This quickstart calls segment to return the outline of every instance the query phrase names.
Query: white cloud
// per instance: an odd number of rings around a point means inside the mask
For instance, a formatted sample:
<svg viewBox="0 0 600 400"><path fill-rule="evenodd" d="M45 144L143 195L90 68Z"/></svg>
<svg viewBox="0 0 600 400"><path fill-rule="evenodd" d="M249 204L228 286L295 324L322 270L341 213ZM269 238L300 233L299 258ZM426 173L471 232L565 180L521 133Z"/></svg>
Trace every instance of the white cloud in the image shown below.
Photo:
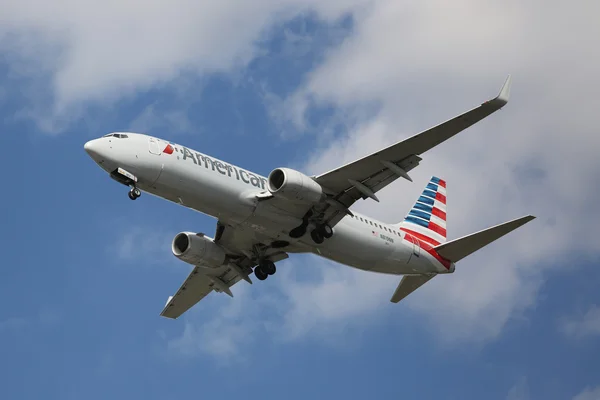
<svg viewBox="0 0 600 400"><path fill-rule="evenodd" d="M168 340L168 349L185 356L195 356L201 353L207 353L224 362L229 361L234 355L238 355L238 349L253 339L256 335L257 326L260 320L254 318L259 309L257 301L251 309L245 306L249 296L248 288L242 285L237 285L234 299L206 299L202 301L205 305L211 301L216 302L222 301L226 304L218 308L218 313L207 321L203 323L198 321L203 320L206 309L197 308L189 311L190 318L186 318L181 336Z"/></svg>
<svg viewBox="0 0 600 400"><path fill-rule="evenodd" d="M589 336L596 336L600 335L600 307L593 305L584 315L574 316L563 321L562 329L564 333L570 336L578 338Z"/></svg>
<svg viewBox="0 0 600 400"><path fill-rule="evenodd" d="M600 399L600 386L598 386L594 388L589 388L589 387L585 389L580 393L574 397L573 396L573 400L596 400Z"/></svg>
<svg viewBox="0 0 600 400"><path fill-rule="evenodd" d="M150 134L154 132L163 132L167 131L172 134L192 132L192 125L186 112L178 109L164 110L156 110L157 106L155 103L146 106L142 112L130 123L129 130L135 132Z"/></svg>
<svg viewBox="0 0 600 400"><path fill-rule="evenodd" d="M142 263L146 265L151 264L157 264L164 265L165 262L173 262L175 259L171 252L171 244L172 240L175 235L162 229L153 229L149 227L133 226L127 228L118 239L117 241L110 243L106 251L115 256L119 261L130 263L137 260L136 265Z"/></svg>
<svg viewBox="0 0 600 400"><path fill-rule="evenodd" d="M400 278L353 270L328 261L322 261L313 256L297 255L293 259L279 263L277 275L264 282L257 281L251 286L242 281L232 288L234 298L213 293L192 309L183 318L183 332L175 338L168 338L168 348L184 356L196 356L203 353L212 355L224 363L237 362L247 356L247 349L262 337L269 337L270 343L283 344L311 337L319 338L319 343L337 347L351 345L354 337L344 334L350 330L365 329L369 322L376 322L376 307L385 312L383 304L391 295ZM360 302L347 302L350 296L360 296Z"/></svg>
<svg viewBox="0 0 600 400"><path fill-rule="evenodd" d="M40 0L1 0L0 5L0 49L8 53L14 75L31 78L37 90L30 92L32 102L46 79L50 79L51 99L51 112L47 115L39 115L43 107L37 105L26 113L39 119L44 129L63 129L62 120L82 109L80 103L91 101L108 101L131 95L136 91L163 84L185 73L200 74L232 71L244 66L256 55L260 40L271 27L303 13L312 12L325 21L335 20L368 0L336 0L325 2L313 0L277 0L201 2L189 0L162 1L152 0L141 3L132 0L96 2L91 1L63 0L50 3Z"/></svg>

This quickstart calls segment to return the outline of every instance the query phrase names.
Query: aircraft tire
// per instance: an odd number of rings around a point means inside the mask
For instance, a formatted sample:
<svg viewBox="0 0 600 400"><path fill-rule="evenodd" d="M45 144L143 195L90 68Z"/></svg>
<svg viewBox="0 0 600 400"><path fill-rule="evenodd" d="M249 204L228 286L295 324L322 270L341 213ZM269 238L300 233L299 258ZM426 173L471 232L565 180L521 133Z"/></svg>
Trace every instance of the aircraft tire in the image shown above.
<svg viewBox="0 0 600 400"><path fill-rule="evenodd" d="M322 244L324 240L324 237L320 229L316 229L311 232L311 237L313 241L317 244Z"/></svg>
<svg viewBox="0 0 600 400"><path fill-rule="evenodd" d="M322 226L321 231L322 234L325 239L328 239L332 237L333 235L333 229L327 224L326 224Z"/></svg>
<svg viewBox="0 0 600 400"><path fill-rule="evenodd" d="M276 268L275 263L274 263L270 260L265 260L261 263L260 267L266 274L270 275L274 275L276 271Z"/></svg>
<svg viewBox="0 0 600 400"><path fill-rule="evenodd" d="M137 198L133 192L131 191L128 192L128 197L132 200L136 200Z"/></svg>
<svg viewBox="0 0 600 400"><path fill-rule="evenodd" d="M306 226L302 225L301 226L294 228L291 232L290 230L289 236L293 238L299 238L303 236L306 232Z"/></svg>
<svg viewBox="0 0 600 400"><path fill-rule="evenodd" d="M268 274L262 269L260 265L255 268L254 272L257 279L262 281L266 279L268 276Z"/></svg>

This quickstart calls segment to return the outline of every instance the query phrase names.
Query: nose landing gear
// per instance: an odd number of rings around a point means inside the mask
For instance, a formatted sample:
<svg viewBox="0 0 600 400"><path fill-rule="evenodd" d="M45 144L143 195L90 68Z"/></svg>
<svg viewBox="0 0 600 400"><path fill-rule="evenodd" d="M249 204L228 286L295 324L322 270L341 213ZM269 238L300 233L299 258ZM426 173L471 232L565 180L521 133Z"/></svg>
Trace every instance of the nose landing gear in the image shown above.
<svg viewBox="0 0 600 400"><path fill-rule="evenodd" d="M136 187L134 185L128 193L128 197L132 200L136 200L139 197L141 196L141 191Z"/></svg>

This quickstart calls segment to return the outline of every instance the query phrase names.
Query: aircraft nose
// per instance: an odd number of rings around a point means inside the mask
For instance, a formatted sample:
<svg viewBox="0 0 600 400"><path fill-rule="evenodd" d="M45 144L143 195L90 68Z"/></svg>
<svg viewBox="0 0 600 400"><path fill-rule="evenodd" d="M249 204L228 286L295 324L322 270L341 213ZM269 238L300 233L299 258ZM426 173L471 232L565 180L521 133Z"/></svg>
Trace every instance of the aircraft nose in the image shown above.
<svg viewBox="0 0 600 400"><path fill-rule="evenodd" d="M92 159L98 161L100 157L99 146L98 139L94 139L89 141L84 144L84 149Z"/></svg>

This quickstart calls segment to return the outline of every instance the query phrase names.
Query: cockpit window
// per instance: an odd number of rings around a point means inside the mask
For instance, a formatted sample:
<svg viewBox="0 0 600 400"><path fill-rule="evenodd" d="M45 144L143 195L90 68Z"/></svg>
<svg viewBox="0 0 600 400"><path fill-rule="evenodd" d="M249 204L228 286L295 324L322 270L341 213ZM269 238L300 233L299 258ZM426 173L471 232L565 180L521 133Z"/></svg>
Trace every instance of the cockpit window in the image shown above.
<svg viewBox="0 0 600 400"><path fill-rule="evenodd" d="M128 138L128 135L124 134L113 133L105 135L102 137L109 137L124 138Z"/></svg>

